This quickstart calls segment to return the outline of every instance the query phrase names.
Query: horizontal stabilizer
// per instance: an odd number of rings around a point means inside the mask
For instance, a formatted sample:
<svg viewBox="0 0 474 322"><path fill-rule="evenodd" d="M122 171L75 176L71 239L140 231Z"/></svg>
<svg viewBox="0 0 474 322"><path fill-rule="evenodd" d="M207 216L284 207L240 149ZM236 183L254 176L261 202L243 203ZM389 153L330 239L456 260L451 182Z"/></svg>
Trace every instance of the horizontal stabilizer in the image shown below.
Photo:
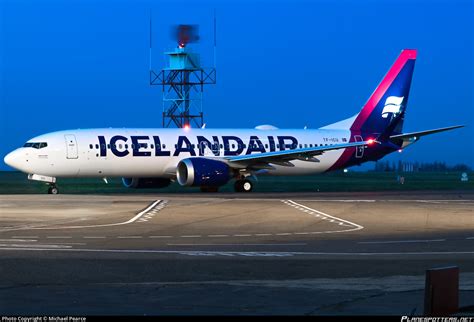
<svg viewBox="0 0 474 322"><path fill-rule="evenodd" d="M453 126L442 128L429 130L416 132L398 134L390 136L390 139L408 139L413 138L417 139L419 137L436 133L450 130L460 128L465 126L463 125L456 125L458 126Z"/></svg>

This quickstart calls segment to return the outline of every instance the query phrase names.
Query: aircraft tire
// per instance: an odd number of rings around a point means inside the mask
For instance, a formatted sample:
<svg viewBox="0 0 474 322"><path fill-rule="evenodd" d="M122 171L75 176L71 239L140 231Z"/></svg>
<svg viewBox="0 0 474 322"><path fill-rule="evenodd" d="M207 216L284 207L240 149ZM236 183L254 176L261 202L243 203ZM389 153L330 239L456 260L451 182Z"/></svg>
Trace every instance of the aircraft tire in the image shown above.
<svg viewBox="0 0 474 322"><path fill-rule="evenodd" d="M48 188L48 194L52 194L55 195L59 194L59 190L56 186L52 186Z"/></svg>
<svg viewBox="0 0 474 322"><path fill-rule="evenodd" d="M253 188L253 183L249 180L243 179L245 180L237 180L234 185L234 188L236 192L251 192Z"/></svg>

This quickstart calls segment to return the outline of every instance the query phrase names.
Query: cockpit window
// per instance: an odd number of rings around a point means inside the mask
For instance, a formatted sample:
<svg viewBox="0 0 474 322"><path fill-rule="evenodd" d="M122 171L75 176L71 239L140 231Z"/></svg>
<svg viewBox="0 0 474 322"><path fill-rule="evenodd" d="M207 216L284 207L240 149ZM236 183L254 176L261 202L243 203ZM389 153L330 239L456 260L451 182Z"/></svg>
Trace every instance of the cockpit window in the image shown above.
<svg viewBox="0 0 474 322"><path fill-rule="evenodd" d="M47 147L47 142L26 142L23 147L31 147L37 149L39 149Z"/></svg>

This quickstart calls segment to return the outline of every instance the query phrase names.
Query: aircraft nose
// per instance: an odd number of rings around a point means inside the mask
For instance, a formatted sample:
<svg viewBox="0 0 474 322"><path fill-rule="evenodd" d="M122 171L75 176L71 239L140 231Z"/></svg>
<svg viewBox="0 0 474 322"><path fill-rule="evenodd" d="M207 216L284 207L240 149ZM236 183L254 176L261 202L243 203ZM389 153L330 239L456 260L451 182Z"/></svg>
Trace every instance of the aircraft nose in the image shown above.
<svg viewBox="0 0 474 322"><path fill-rule="evenodd" d="M18 169L20 162L20 154L18 150L15 150L11 152L4 157L4 162L9 166L13 168Z"/></svg>

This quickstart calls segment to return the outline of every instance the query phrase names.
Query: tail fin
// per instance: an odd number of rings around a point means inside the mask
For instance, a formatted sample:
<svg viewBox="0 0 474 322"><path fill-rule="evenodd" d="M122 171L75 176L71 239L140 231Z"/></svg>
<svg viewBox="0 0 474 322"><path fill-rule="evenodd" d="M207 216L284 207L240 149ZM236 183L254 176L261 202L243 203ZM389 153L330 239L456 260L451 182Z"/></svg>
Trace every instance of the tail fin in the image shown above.
<svg viewBox="0 0 474 322"><path fill-rule="evenodd" d="M401 133L405 111L407 105L409 93L417 52L416 50L404 49L401 53L386 75L384 77L353 122L351 128L352 132L368 133L382 135L389 135Z"/></svg>

